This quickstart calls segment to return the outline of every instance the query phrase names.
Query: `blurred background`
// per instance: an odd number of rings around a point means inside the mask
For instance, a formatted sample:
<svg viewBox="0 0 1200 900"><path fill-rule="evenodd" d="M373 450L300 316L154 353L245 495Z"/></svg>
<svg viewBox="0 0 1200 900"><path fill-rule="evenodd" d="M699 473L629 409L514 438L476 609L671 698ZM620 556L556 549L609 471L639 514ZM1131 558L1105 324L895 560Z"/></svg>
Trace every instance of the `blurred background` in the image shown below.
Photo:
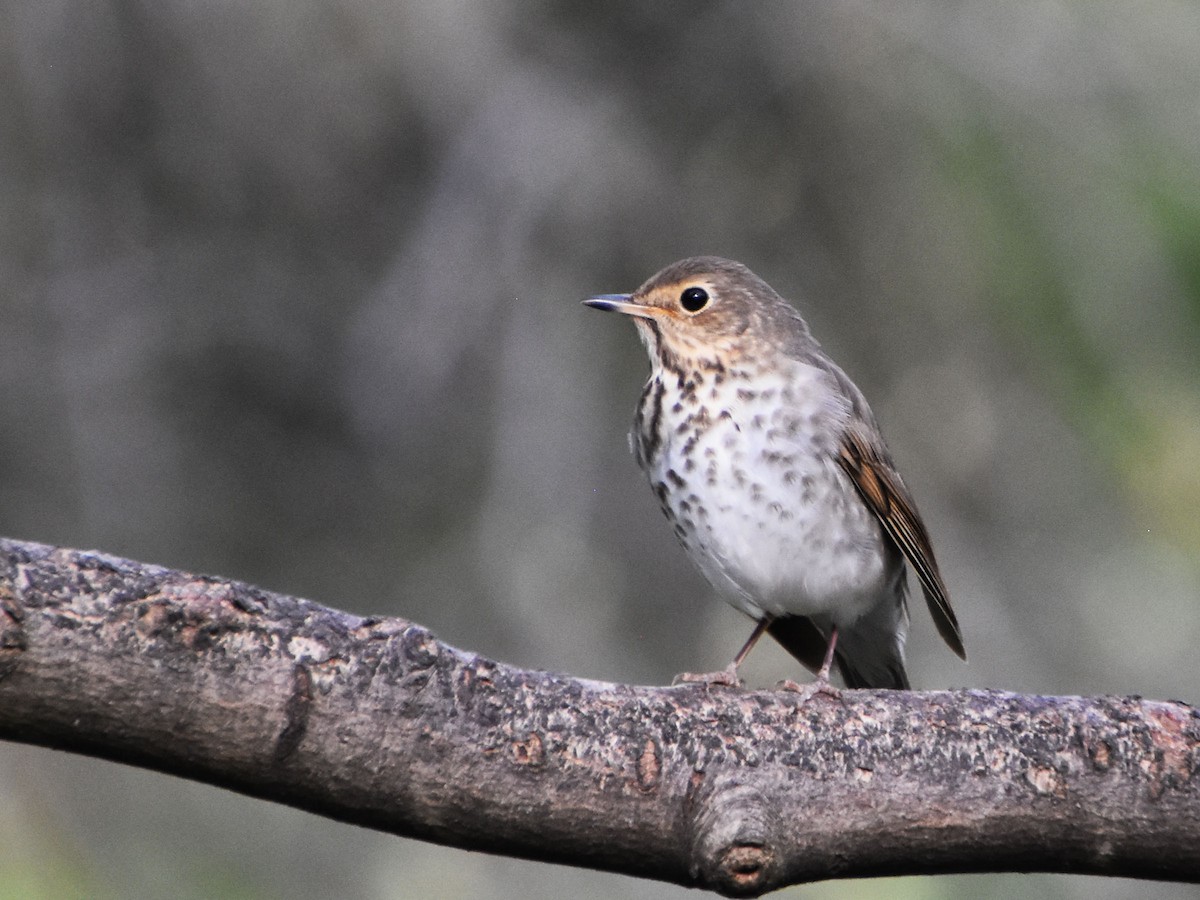
<svg viewBox="0 0 1200 900"><path fill-rule="evenodd" d="M964 666L938 640L922 604L914 604L908 668L918 687L988 687L1040 693L1117 693L1200 702L1200 556L1200 6L1165 2L637 3L289 0L236 3L0 1L0 533L238 578L358 613L408 616L453 644L513 663L613 681L664 684L678 671L723 667L750 630L692 571L628 452L625 438L648 363L629 323L579 306L589 293L631 290L665 263L700 252L741 259L797 304L824 345L867 393L931 530L972 657ZM685 897L684 890L626 878L473 854L385 836L166 776L23 746L0 745L0 898ZM977 876L842 883L789 891L803 897L1200 897L1196 888L1067 877ZM775 648L756 652L745 672L760 687L798 672Z"/></svg>

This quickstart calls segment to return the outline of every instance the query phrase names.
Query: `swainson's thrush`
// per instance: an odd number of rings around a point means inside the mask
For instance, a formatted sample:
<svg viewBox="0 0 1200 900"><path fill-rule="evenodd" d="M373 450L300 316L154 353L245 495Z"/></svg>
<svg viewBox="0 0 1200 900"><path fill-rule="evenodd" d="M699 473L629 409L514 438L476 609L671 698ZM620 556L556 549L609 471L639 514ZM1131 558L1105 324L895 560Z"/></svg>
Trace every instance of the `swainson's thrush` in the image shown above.
<svg viewBox="0 0 1200 900"><path fill-rule="evenodd" d="M669 265L631 294L598 295L584 303L632 317L651 360L651 372L637 408L631 442L638 461L687 552L722 598L758 622L753 633L726 671L680 678L737 685L737 669L765 630L819 678L804 693L827 689L830 666L835 660L847 687L908 689L903 652L908 622L905 561L915 569L935 624L948 645L965 660L961 634L926 531L911 496L895 468L876 421L861 392L821 348L796 310L744 265L717 257L694 257Z"/></svg>

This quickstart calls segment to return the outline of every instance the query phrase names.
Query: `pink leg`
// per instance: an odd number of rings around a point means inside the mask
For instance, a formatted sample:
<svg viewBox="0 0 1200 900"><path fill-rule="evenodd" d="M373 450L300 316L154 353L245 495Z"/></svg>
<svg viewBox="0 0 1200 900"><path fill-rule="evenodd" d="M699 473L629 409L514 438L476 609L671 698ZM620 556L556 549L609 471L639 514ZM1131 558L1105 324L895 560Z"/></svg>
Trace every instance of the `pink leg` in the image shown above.
<svg viewBox="0 0 1200 900"><path fill-rule="evenodd" d="M821 666L814 681L806 685L801 685L789 679L783 681L778 684L780 689L796 692L802 695L800 703L804 703L817 693L823 693L840 700L842 692L830 683L830 672L834 657L838 634L836 626L831 628L831 634L825 655Z"/></svg>
<svg viewBox="0 0 1200 900"><path fill-rule="evenodd" d="M744 645L727 668L716 672L708 673L681 673L673 679L673 684L684 683L697 683L709 685L722 685L736 687L741 686L741 681L737 673L740 666L769 626L771 621L771 617L765 617L757 622L754 630Z"/></svg>

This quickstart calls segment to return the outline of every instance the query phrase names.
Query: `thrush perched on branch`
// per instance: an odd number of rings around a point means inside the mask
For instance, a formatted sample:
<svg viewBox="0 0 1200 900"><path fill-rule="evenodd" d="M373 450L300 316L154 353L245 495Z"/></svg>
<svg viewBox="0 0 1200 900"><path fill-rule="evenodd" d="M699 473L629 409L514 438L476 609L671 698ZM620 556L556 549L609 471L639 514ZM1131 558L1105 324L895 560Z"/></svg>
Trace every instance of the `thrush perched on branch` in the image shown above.
<svg viewBox="0 0 1200 900"><path fill-rule="evenodd" d="M737 669L765 630L818 677L804 692L826 689L834 660L847 687L908 689L903 652L907 630L906 561L916 571L935 625L949 646L965 660L962 638L924 526L912 498L894 466L875 419L860 390L822 350L797 311L744 265L713 256L680 260L655 275L632 294L599 295L584 301L590 306L631 316L648 353L652 369L638 405L631 440L636 457L688 554L722 598L757 621L753 633L727 669L704 675L681 675L681 680L738 685Z"/></svg>

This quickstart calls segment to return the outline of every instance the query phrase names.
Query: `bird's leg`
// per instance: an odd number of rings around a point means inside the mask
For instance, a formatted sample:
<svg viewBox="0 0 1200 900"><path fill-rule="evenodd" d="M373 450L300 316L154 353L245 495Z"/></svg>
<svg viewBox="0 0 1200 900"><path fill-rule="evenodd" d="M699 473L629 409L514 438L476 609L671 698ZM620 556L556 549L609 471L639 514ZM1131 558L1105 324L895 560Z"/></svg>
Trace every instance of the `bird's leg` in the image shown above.
<svg viewBox="0 0 1200 900"><path fill-rule="evenodd" d="M821 666L814 681L805 685L801 685L789 679L779 682L779 688L801 694L800 704L804 703L817 693L824 693L836 699L841 699L841 691L830 683L830 672L834 657L838 634L836 626L832 626L828 646Z"/></svg>
<svg viewBox="0 0 1200 900"><path fill-rule="evenodd" d="M757 622L753 632L727 668L716 672L708 673L682 673L673 678L673 684L686 683L699 683L709 685L722 685L736 687L741 686L741 681L737 673L740 666L769 626L772 620L771 616L765 616Z"/></svg>

